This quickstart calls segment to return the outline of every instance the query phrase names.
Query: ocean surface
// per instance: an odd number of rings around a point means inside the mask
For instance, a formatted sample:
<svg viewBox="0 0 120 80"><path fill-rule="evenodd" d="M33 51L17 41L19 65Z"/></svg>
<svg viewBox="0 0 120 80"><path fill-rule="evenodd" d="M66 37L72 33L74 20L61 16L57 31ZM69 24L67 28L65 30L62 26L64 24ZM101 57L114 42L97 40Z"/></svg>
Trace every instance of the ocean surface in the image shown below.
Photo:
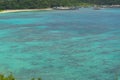
<svg viewBox="0 0 120 80"><path fill-rule="evenodd" d="M120 77L120 10L119 8L96 10L94 10L90 8L82 8L78 10L62 11L46 11L28 12L10 13L0 14L0 73L6 74L6 75L12 72L18 80L27 80L33 77L40 77L44 80L114 80L118 77Z"/></svg>

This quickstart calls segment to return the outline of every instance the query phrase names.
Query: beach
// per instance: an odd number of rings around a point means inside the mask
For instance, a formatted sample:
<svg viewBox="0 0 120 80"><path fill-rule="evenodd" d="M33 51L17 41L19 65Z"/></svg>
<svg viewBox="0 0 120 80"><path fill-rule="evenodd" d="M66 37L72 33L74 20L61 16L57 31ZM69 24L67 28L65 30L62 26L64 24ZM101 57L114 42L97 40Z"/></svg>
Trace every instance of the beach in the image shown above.
<svg viewBox="0 0 120 80"><path fill-rule="evenodd" d="M22 9L10 10L4 10L0 12L1 13L5 13L18 12L26 12L33 11L37 11L48 10L52 10L52 8L46 8L42 9Z"/></svg>

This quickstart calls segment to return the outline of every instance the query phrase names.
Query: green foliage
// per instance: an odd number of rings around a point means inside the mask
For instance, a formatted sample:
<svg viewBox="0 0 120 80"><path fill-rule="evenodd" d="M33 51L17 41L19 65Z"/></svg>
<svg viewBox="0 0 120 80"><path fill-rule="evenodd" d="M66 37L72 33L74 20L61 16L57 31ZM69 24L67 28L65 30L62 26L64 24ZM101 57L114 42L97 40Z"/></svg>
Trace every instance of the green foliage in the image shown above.
<svg viewBox="0 0 120 80"><path fill-rule="evenodd" d="M77 3L77 0L0 0L0 9L27 9L42 8L48 8L56 6L73 6L77 5L78 1Z"/></svg>
<svg viewBox="0 0 120 80"><path fill-rule="evenodd" d="M101 5L109 5L116 4L120 4L120 0L78 0L79 2L88 3Z"/></svg>
<svg viewBox="0 0 120 80"><path fill-rule="evenodd" d="M5 76L2 74L0 74L0 80L16 80L12 73L10 75L6 76ZM43 80L40 78L36 78L38 79L33 78L30 80Z"/></svg>
<svg viewBox="0 0 120 80"><path fill-rule="evenodd" d="M40 78L38 78L38 80L43 80Z"/></svg>
<svg viewBox="0 0 120 80"><path fill-rule="evenodd" d="M35 80L35 78L30 79L33 80Z"/></svg>
<svg viewBox="0 0 120 80"><path fill-rule="evenodd" d="M33 78L30 80L43 80L40 78L36 78L38 79Z"/></svg>
<svg viewBox="0 0 120 80"><path fill-rule="evenodd" d="M15 80L14 76L11 74L8 76L7 77L2 74L0 74L0 80Z"/></svg>
<svg viewBox="0 0 120 80"><path fill-rule="evenodd" d="M3 10L0 10L1 13Z"/></svg>
<svg viewBox="0 0 120 80"><path fill-rule="evenodd" d="M4 75L0 74L0 80L4 80Z"/></svg>
<svg viewBox="0 0 120 80"><path fill-rule="evenodd" d="M6 9L27 9L42 8L48 8L58 6L91 6L91 4L104 5L104 4L108 5L115 4L120 4L120 0L0 0L0 9L3 9L1 10Z"/></svg>
<svg viewBox="0 0 120 80"><path fill-rule="evenodd" d="M79 6L86 7L94 6L94 4L86 3L81 3L83 2L79 3Z"/></svg>

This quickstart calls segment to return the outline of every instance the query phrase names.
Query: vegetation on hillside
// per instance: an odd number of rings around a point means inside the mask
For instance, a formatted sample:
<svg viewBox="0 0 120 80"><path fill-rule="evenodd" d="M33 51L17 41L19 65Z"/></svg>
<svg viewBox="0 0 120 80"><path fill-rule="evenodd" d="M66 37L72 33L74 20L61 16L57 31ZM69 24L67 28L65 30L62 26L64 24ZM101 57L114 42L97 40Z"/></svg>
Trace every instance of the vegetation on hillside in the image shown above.
<svg viewBox="0 0 120 80"><path fill-rule="evenodd" d="M120 4L120 0L77 0L80 2L88 3L100 5L119 5Z"/></svg>
<svg viewBox="0 0 120 80"><path fill-rule="evenodd" d="M0 0L0 9L27 9L42 8L47 8L57 6L76 6L78 4L77 1L78 0Z"/></svg>
<svg viewBox="0 0 120 80"><path fill-rule="evenodd" d="M83 6L87 6L91 4L104 5L105 4L109 5L114 4L120 4L120 0L0 0L0 9L27 9L42 8L47 8L57 6L81 6L79 5Z"/></svg>

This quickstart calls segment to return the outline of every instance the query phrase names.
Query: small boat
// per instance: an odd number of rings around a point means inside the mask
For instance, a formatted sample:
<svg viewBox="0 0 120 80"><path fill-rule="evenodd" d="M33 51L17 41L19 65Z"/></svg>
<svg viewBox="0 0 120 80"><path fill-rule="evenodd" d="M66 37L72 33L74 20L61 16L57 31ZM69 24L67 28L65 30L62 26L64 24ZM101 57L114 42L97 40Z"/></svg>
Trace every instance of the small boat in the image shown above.
<svg viewBox="0 0 120 80"><path fill-rule="evenodd" d="M74 7L53 7L54 10L76 10L80 8Z"/></svg>

